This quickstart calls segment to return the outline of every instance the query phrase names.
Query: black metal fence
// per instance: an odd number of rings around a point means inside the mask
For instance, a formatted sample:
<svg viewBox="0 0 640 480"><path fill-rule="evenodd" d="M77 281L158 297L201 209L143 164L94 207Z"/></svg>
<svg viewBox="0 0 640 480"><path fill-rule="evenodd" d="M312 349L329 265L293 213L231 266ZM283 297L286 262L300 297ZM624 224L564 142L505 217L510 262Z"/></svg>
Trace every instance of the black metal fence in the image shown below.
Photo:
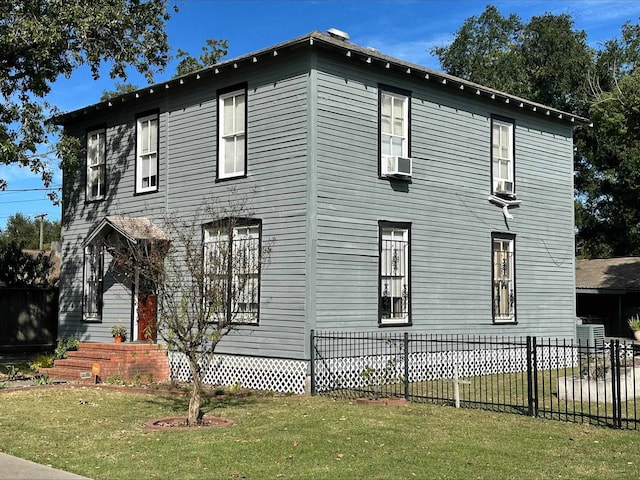
<svg viewBox="0 0 640 480"><path fill-rule="evenodd" d="M570 339L554 339L530 337L502 337L371 332L311 332L312 357L311 374L312 393L354 399L360 397L403 397L412 402L428 402L472 408L481 408L545 418L605 425L617 428L637 429L640 405L640 359L637 344L616 341L585 345Z"/></svg>

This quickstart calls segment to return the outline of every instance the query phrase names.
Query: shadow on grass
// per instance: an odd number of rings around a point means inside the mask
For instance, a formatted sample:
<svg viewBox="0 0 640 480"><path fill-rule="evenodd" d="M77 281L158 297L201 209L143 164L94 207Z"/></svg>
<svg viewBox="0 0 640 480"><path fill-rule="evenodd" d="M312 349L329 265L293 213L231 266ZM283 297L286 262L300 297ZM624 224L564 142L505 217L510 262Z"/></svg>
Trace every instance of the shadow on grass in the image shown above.
<svg viewBox="0 0 640 480"><path fill-rule="evenodd" d="M231 393L221 388L210 391L208 390L203 391L201 399L201 409L205 413L212 410L246 406L255 404L264 399L271 398L275 395L269 393L248 391L244 391L239 393ZM158 390L156 395L148 396L145 402L154 405L161 405L165 407L169 406L173 410L187 412L191 393L190 388L174 388L170 390Z"/></svg>

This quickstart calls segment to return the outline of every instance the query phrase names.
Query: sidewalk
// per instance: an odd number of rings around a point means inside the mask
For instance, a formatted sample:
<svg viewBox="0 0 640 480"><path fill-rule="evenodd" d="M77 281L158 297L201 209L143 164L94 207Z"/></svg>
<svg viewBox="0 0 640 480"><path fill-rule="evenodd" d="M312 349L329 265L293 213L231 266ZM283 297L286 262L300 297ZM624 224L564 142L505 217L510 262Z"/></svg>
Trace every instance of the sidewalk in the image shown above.
<svg viewBox="0 0 640 480"><path fill-rule="evenodd" d="M0 452L0 480L88 480L87 478L72 473L66 472L15 457Z"/></svg>

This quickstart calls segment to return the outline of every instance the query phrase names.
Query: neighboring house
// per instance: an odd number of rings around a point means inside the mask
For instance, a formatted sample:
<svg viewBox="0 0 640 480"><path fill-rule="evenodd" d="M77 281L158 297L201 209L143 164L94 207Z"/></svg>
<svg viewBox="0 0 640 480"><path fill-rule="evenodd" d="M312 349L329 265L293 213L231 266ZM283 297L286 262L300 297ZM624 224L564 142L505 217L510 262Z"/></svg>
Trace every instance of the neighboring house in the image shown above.
<svg viewBox="0 0 640 480"><path fill-rule="evenodd" d="M596 323L605 325L605 335L612 337L632 337L632 332L628 326L627 320L630 316L640 313L640 257L619 257L621 258L598 259L589 260L585 259L576 260L576 307L577 315L583 319L583 323Z"/></svg>
<svg viewBox="0 0 640 480"><path fill-rule="evenodd" d="M253 217L242 227L245 238L274 239L270 263L257 277L259 300L251 305L246 324L223 341L218 350L242 358L246 367L277 371L281 361L305 372L310 358L310 330L355 331L379 330L488 335L575 337L575 311L573 193L573 128L587 120L391 57L346 41L339 33L312 33L220 64L71 112L59 118L68 133L78 136L86 147L86 163L75 178L65 178L65 190L73 193L64 203L59 336L74 335L93 342L111 341L108 327L123 318L135 340L154 311L155 300L111 273L110 256L97 240L113 234L135 240L140 233L154 230L161 239L167 213L182 216L192 215L208 197L226 198L229 194L252 195ZM216 217L201 226L203 243L212 238Z"/></svg>

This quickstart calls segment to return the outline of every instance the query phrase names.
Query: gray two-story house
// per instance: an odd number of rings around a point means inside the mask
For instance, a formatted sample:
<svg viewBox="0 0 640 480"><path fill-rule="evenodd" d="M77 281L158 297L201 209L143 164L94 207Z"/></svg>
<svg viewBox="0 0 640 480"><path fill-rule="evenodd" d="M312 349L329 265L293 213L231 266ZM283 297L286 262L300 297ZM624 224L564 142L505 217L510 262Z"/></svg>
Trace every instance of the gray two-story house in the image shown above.
<svg viewBox="0 0 640 480"><path fill-rule="evenodd" d="M251 196L252 217L241 222L243 238L273 239L270 261L253 284L260 291L246 323L222 341L219 350L247 369L306 372L310 356L310 330L365 331L384 329L415 332L574 337L575 331L573 180L573 128L585 119L391 57L352 43L340 31L316 32L66 114L60 120L67 132L80 138L85 149L77 175L65 179L66 198L63 207L62 256L60 291L60 337L71 335L92 342L112 341L108 327L122 320L133 340L140 339L155 311L154 299L141 292L135 282L109 274L110 253L93 240L115 233L134 241L141 235L165 239L164 220L168 214L189 217L208 197ZM212 218L202 225L204 243L217 219ZM264 383L263 387L277 390L279 385Z"/></svg>

